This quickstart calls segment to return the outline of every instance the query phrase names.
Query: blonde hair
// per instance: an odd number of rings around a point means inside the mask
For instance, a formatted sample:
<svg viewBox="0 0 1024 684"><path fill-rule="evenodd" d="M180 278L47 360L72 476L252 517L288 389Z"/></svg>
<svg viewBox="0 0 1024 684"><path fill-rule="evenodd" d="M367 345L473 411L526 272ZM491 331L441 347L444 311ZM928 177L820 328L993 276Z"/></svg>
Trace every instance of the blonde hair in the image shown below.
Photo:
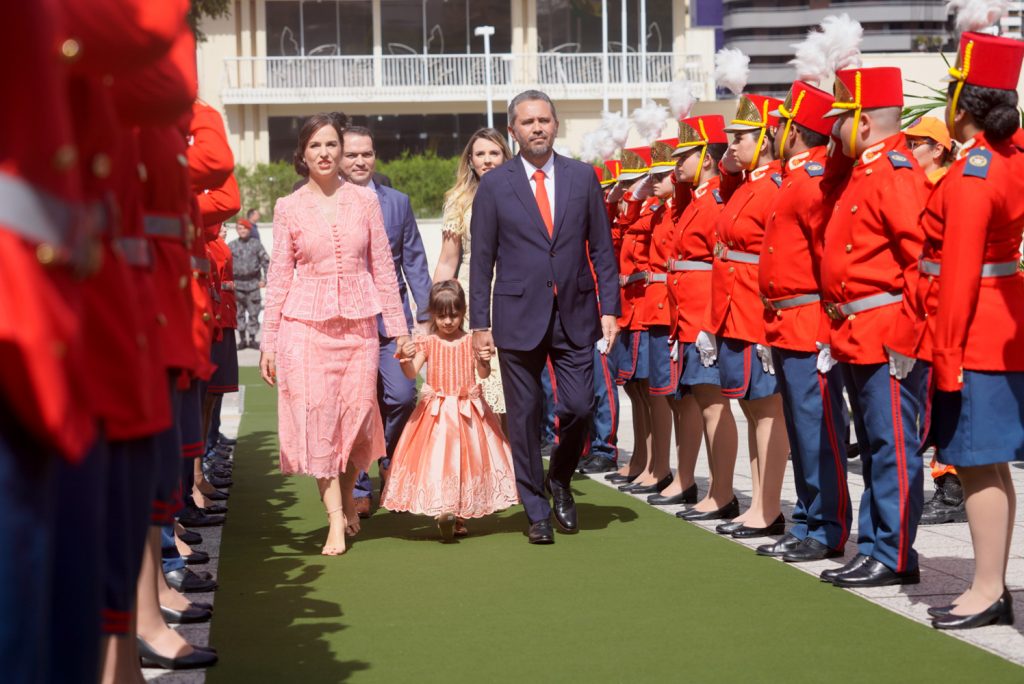
<svg viewBox="0 0 1024 684"><path fill-rule="evenodd" d="M442 231L456 235L464 235L468 230L468 217L475 195L479 179L471 163L473 148L477 140L484 139L500 147L506 162L513 157L503 135L494 128L481 128L472 135L460 156L455 185L445 193L442 216Z"/></svg>

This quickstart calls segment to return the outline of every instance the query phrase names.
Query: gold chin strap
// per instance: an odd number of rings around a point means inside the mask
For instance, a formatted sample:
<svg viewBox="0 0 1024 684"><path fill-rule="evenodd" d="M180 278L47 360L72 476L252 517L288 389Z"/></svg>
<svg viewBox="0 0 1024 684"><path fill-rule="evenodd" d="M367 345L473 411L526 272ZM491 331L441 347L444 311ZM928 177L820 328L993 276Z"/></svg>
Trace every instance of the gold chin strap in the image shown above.
<svg viewBox="0 0 1024 684"><path fill-rule="evenodd" d="M857 158L857 146L856 142L859 125L859 117L862 110L861 101L862 84L861 73L859 70L855 73L854 102L833 102L833 108L849 110L854 116L853 128L851 133L850 144L850 151L853 158Z"/></svg>
<svg viewBox="0 0 1024 684"><path fill-rule="evenodd" d="M693 181L693 186L696 187L699 185L703 168L703 164L707 153L709 142L708 136L706 132L703 119L698 119L698 124L702 140L700 156L699 156L697 172Z"/></svg>
<svg viewBox="0 0 1024 684"><path fill-rule="evenodd" d="M974 41L972 40L967 42L964 51L962 68L951 67L948 72L957 82L947 107L947 128L952 136L954 132L955 122L955 117L960 95L965 83L970 70Z"/></svg>
<svg viewBox="0 0 1024 684"><path fill-rule="evenodd" d="M798 96L796 102L793 107L792 111L789 111L784 104L779 106L779 113L786 121L781 138L779 149L781 158L785 157L784 153L791 128L798 113L801 104L806 94L806 91L801 91Z"/></svg>
<svg viewBox="0 0 1024 684"><path fill-rule="evenodd" d="M767 99L763 104L763 110L761 114L762 120L753 158L751 163L747 169L751 171L757 168L760 155L761 146L765 138L768 127L768 112L769 104Z"/></svg>

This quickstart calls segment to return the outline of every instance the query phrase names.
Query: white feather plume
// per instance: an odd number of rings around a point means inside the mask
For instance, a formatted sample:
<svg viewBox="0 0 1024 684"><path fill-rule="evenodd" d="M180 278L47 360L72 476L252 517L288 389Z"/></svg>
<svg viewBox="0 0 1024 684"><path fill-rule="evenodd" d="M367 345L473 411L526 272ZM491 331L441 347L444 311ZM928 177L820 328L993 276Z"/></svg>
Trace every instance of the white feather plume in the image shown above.
<svg viewBox="0 0 1024 684"><path fill-rule="evenodd" d="M863 37L863 29L859 22L850 18L847 14L827 16L819 27L810 31L803 42L792 45L795 49L795 58L789 62L796 68L798 79L817 84L832 77L836 71L861 65L861 55L859 47Z"/></svg>
<svg viewBox="0 0 1024 684"><path fill-rule="evenodd" d="M659 138L664 127L669 118L668 108L651 100L646 100L642 106L634 110L632 114L632 121L642 140L649 142Z"/></svg>
<svg viewBox="0 0 1024 684"><path fill-rule="evenodd" d="M582 137L579 159L588 163L593 163L601 158L597 148L597 143L598 131L596 130L584 134Z"/></svg>
<svg viewBox="0 0 1024 684"><path fill-rule="evenodd" d="M715 66L713 78L718 86L726 88L736 95L740 95L745 87L749 78L749 66L750 58L738 49L722 48L715 55L714 62Z"/></svg>
<svg viewBox="0 0 1024 684"><path fill-rule="evenodd" d="M673 81L670 86L669 95L669 107L674 118L678 120L688 117L696 101L693 90L693 85L689 80L685 79Z"/></svg>
<svg viewBox="0 0 1024 684"><path fill-rule="evenodd" d="M608 128L602 125L595 133L595 148L599 156L604 160L611 159L622 146L616 142Z"/></svg>
<svg viewBox="0 0 1024 684"><path fill-rule="evenodd" d="M949 0L946 7L947 13L956 12L956 28L958 32L970 31L979 32L989 28L998 23L1008 10L1010 3L1006 0Z"/></svg>
<svg viewBox="0 0 1024 684"><path fill-rule="evenodd" d="M608 112L604 112L602 116L603 118L603 126L608 132L617 147L623 147L628 138L630 127L630 120L622 113Z"/></svg>

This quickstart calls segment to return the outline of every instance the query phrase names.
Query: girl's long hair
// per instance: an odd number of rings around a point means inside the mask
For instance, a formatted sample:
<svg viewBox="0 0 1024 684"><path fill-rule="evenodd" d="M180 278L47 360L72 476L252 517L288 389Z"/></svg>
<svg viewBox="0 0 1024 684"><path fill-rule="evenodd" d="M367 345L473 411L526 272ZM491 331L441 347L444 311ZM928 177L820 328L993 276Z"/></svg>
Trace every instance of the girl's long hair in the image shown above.
<svg viewBox="0 0 1024 684"><path fill-rule="evenodd" d="M467 309L466 295L460 283L454 279L435 283L429 292L428 309L431 317L430 324L431 332L437 333L435 318L446 315L451 315L465 317Z"/></svg>
<svg viewBox="0 0 1024 684"><path fill-rule="evenodd" d="M507 162L513 156L503 135L494 128L481 128L471 136L460 157L455 185L445 193L443 209L442 229L446 232L462 236L468 231L467 215L474 199L479 179L471 164L473 148L477 140L484 139L500 147Z"/></svg>

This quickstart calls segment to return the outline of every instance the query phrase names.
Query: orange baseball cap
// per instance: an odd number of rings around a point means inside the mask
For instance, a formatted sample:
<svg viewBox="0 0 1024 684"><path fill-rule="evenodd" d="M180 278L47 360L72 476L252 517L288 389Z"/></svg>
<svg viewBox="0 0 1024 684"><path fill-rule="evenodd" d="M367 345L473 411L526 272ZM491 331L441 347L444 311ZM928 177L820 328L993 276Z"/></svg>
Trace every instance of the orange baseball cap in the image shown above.
<svg viewBox="0 0 1024 684"><path fill-rule="evenodd" d="M947 151L951 149L951 138L946 125L936 117L925 116L917 118L904 132L905 136L920 138L930 138L942 146Z"/></svg>

